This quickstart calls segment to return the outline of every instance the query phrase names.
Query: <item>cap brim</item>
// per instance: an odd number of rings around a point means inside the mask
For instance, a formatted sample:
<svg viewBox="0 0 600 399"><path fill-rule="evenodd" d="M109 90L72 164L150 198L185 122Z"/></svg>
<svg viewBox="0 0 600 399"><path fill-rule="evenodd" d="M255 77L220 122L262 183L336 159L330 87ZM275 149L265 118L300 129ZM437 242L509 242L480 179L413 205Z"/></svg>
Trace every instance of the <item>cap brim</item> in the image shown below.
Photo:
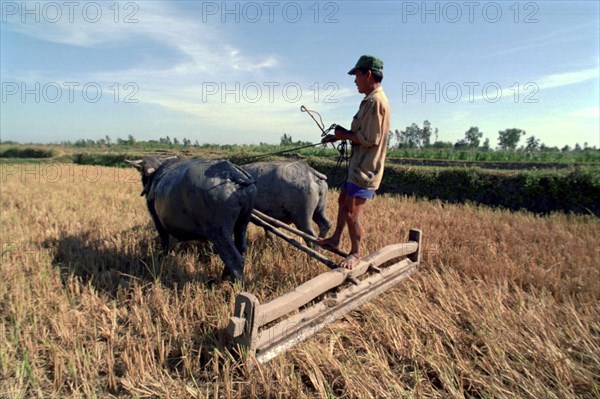
<svg viewBox="0 0 600 399"><path fill-rule="evenodd" d="M354 75L356 71L358 68L355 67L351 69L348 73L348 75Z"/></svg>

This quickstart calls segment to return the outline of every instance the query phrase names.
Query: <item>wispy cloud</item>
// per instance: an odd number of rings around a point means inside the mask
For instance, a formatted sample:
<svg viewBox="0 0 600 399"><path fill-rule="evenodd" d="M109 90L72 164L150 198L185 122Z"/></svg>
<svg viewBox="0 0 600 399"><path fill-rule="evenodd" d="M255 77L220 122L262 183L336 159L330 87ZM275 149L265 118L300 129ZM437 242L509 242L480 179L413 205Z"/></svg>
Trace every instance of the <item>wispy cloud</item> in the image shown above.
<svg viewBox="0 0 600 399"><path fill-rule="evenodd" d="M462 98L462 102L475 102L483 100L490 101L490 97L494 103L496 98L513 101L516 93L525 98L525 102L536 102L537 96L540 91L550 89L573 85L595 79L598 80L600 75L600 69L598 67L559 73L542 76L536 79L532 79L528 82L517 86L513 84L509 86L502 87L497 83L490 85L492 94L484 93L480 95L472 96Z"/></svg>
<svg viewBox="0 0 600 399"><path fill-rule="evenodd" d="M90 48L112 47L117 48L132 45L140 40L147 40L175 51L180 56L168 67L163 69L164 74L176 73L178 76L203 73L217 75L225 73L255 73L262 70L273 68L279 65L277 57L271 54L251 55L238 48L227 39L222 27L200 23L194 16L167 3L166 2L150 2L134 3L139 9L133 9L128 20L122 14L117 22L111 8L119 3L103 3L100 12L103 16L93 23L80 16L70 21L66 16L55 24L43 18L39 21L29 17L24 24L20 19L9 19L5 25L7 29L39 40L68 46ZM139 73L146 69L151 76L158 72L151 63L131 68L131 72ZM160 53L155 56L164 61ZM127 73L127 71L112 71L116 73Z"/></svg>
<svg viewBox="0 0 600 399"><path fill-rule="evenodd" d="M296 114L302 101L310 99L309 84L291 81L279 82L276 76L280 61L276 54L250 54L232 41L223 26L211 26L199 22L194 16L164 2L142 2L134 24L116 23L110 18L104 18L95 23L77 20L72 23L15 23L10 25L9 29L43 41L69 46L91 48L101 48L106 46L121 47L125 54L128 47L143 41L149 41L154 48L168 49L168 55L155 54L156 62L151 59L131 67L105 70L101 72L77 70L76 75L56 76L41 68L20 73L19 78L27 82L50 81L59 83L68 82L97 82L106 88L117 82L123 83L131 82L139 89L135 96L140 103L153 104L196 118L204 125L235 129L253 119L260 119L262 115L269 115L270 126L284 125L284 115ZM294 84L289 94L293 102L282 93L283 84ZM269 70L269 82L263 82L262 76L266 75ZM294 90L297 86L301 92L297 98Z"/></svg>
<svg viewBox="0 0 600 399"><path fill-rule="evenodd" d="M540 89L548 89L571 85L587 81L593 79L598 79L600 75L600 69L597 67L577 71L546 75L534 81L539 85Z"/></svg>
<svg viewBox="0 0 600 399"><path fill-rule="evenodd" d="M587 35L590 28L598 26L595 24L582 24L555 31L539 36L531 35L530 38L524 39L515 44L511 44L507 47L498 51L483 55L483 58L495 58L509 54L550 46L556 46L560 44L566 44L575 42L580 40L582 36Z"/></svg>
<svg viewBox="0 0 600 399"><path fill-rule="evenodd" d="M580 118L592 118L598 120L600 117L600 106L592 106L594 107L590 107L573 111L568 113L569 116L572 116Z"/></svg>

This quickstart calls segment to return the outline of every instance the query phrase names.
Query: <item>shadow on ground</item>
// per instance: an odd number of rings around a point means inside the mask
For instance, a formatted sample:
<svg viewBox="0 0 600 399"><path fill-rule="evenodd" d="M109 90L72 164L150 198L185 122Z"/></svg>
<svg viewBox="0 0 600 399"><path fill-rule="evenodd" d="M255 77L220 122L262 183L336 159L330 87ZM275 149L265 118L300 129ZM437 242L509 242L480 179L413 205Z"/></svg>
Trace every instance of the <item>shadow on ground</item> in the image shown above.
<svg viewBox="0 0 600 399"><path fill-rule="evenodd" d="M114 296L119 289L128 285L133 279L143 284L160 282L165 288L182 288L188 282L210 285L220 280L220 271L210 270L211 258L214 254L209 243L189 242L173 244L168 255L163 256L158 237L149 240L135 237L146 236L147 226L137 226L119 233L114 236L98 239L96 234L91 231L85 231L76 235L67 235L43 242L44 247L54 249L53 266L60 269L63 282L67 281L71 276L79 277L84 284L90 283L98 290ZM195 258L193 267L184 263L186 257ZM117 243L130 243L127 245L121 245Z"/></svg>

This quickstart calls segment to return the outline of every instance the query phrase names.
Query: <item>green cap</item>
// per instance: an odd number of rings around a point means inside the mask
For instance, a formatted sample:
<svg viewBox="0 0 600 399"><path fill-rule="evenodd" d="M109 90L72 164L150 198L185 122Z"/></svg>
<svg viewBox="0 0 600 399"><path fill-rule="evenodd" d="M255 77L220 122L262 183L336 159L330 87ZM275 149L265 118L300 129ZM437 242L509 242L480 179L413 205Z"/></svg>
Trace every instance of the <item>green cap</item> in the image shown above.
<svg viewBox="0 0 600 399"><path fill-rule="evenodd" d="M353 76L358 68L364 68L369 69L375 71L383 71L383 61L373 56L367 55L362 55L359 59L354 68L353 68L347 73Z"/></svg>

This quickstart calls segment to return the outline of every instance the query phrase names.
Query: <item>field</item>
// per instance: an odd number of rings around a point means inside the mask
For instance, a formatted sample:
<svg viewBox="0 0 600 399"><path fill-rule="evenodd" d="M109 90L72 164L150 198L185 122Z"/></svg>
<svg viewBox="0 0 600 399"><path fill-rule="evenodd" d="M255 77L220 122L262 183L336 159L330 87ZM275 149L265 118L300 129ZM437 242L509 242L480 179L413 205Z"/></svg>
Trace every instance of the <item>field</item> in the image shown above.
<svg viewBox="0 0 600 399"><path fill-rule="evenodd" d="M246 287L218 282L223 263L207 246L178 245L166 259L159 255L159 244L146 209L137 172L131 169L66 164L2 163L0 214L0 398L155 398L314 398L600 398L600 223L596 217L555 213L545 216L387 195L378 196L367 204L363 221L365 229L364 250L368 254L388 244L405 241L410 227L420 228L424 235L423 260L420 270L404 283L354 311L265 366L253 366L252 359L229 349L225 331L235 295L243 290L255 293L261 302L277 296L325 270L323 266L281 242L267 238L262 230L251 226L246 261ZM329 192L329 216L336 212L336 191Z"/></svg>

